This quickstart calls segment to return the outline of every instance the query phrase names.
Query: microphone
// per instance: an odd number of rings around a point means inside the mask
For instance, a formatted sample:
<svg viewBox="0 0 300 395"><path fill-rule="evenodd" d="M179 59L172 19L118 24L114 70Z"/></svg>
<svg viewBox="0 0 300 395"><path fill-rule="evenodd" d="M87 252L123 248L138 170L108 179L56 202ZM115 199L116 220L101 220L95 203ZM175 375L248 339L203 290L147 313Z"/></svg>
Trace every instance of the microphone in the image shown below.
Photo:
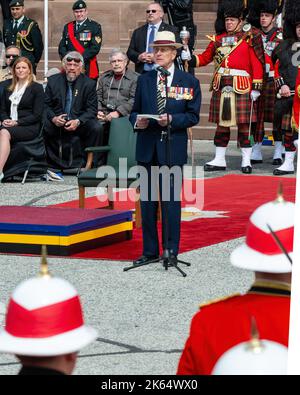
<svg viewBox="0 0 300 395"><path fill-rule="evenodd" d="M170 72L161 66L157 65L156 66L155 64L154 69L158 71L163 75L166 76L170 76L171 74Z"/></svg>

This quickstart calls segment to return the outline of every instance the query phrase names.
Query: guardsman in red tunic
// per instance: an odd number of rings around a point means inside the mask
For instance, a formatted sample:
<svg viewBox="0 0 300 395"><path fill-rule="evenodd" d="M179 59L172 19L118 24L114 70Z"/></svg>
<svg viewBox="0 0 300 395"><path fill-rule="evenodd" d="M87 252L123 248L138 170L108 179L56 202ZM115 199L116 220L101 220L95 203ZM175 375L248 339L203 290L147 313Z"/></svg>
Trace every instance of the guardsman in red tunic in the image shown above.
<svg viewBox="0 0 300 395"><path fill-rule="evenodd" d="M284 41L275 49L273 57L275 61L275 78L278 90L277 100L276 101L274 115L274 127L282 135L284 135L285 157L284 163L273 171L274 175L278 176L290 174L295 174L294 160L296 151L296 146L295 141L298 137L292 127L292 116L293 102L297 103L297 78L299 62L300 36L300 4L299 0L287 0L285 11L284 36Z"/></svg>
<svg viewBox="0 0 300 395"><path fill-rule="evenodd" d="M238 142L242 152L242 161L241 168L243 173L252 173L250 158L252 149L249 136L250 122L257 122L256 111L254 103L260 95L263 81L263 64L264 60L262 42L261 46L261 54L257 54L260 46L256 44L257 39L249 24L243 25L243 21L247 12L243 1L231 0L233 1L224 0L219 2L219 7L215 27L217 35L210 36L210 43L205 51L198 55L193 55L189 63L193 67L205 66L214 61L215 65L215 71L211 85L212 97L210 107L209 121L217 124L214 141L216 148L215 159L205 164L204 171L213 171L226 170L225 152L230 138L230 127L238 125ZM182 59L187 60L190 56L188 50L182 50Z"/></svg>
<svg viewBox="0 0 300 395"><path fill-rule="evenodd" d="M265 133L264 122L273 123L276 91L275 90L275 78L274 65L272 59L272 54L274 50L282 40L282 29L276 26L276 17L282 12L283 4L283 0L258 0L250 2L251 7L249 11L248 21L253 25L258 28L261 32L264 49L265 63L264 88L261 96L258 101L258 119L256 124L253 124L253 132L255 144L252 149L251 164L262 163L263 159L261 149L262 143ZM273 130L273 136L275 143L275 148L273 158L273 165L282 165L282 152L283 148L282 141L282 136Z"/></svg>
<svg viewBox="0 0 300 395"><path fill-rule="evenodd" d="M288 346L291 279L291 263L293 247L294 215L294 203L286 202L280 194L276 200L265 204L256 209L250 218L245 242L231 253L231 262L235 267L255 271L255 281L247 293L242 295L235 295L204 304L200 306L200 311L193 317L189 335L179 362L177 374L184 375L207 375L211 374L215 364L221 355L234 346L249 339L251 319L255 318L260 338L276 342ZM276 237L280 242L275 241Z"/></svg>

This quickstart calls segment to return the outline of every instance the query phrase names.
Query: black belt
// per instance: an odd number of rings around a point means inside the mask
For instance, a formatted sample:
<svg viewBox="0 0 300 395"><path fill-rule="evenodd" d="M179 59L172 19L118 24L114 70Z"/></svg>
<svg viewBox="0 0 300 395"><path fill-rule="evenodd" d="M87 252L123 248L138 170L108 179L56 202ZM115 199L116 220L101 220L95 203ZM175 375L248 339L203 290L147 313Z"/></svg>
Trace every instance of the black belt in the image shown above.
<svg viewBox="0 0 300 395"><path fill-rule="evenodd" d="M248 292L249 293L262 294L266 294L278 296L290 296L292 291L283 289L267 287L259 286L252 286Z"/></svg>

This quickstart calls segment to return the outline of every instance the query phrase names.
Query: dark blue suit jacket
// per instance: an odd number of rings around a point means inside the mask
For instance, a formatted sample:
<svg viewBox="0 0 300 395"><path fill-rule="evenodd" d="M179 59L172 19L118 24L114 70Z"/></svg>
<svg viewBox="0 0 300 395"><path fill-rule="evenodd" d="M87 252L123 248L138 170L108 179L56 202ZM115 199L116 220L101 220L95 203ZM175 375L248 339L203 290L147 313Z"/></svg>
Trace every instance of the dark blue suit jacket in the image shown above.
<svg viewBox="0 0 300 395"><path fill-rule="evenodd" d="M181 88L193 88L193 97L191 100L168 98L167 112L172 115L171 130L171 161L170 165L182 165L187 163L187 128L194 126L199 122L199 115L201 103L201 92L199 82L195 77L188 73L175 69L173 80L171 86ZM148 129L135 129L138 133L136 151L136 159L138 162L149 163L153 160L155 150L159 165L167 165L166 139L161 140L161 132L167 129L162 127L154 120L150 120ZM157 114L157 72L154 70L141 75L138 80L135 98L135 102L130 116L130 120L134 126L138 114Z"/></svg>

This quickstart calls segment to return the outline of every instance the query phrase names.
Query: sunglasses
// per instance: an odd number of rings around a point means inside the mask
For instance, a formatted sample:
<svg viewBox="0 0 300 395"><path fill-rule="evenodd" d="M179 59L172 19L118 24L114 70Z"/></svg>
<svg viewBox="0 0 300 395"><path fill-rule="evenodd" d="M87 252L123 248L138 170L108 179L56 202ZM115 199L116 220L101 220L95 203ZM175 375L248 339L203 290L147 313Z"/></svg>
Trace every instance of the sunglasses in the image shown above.
<svg viewBox="0 0 300 395"><path fill-rule="evenodd" d="M73 61L78 64L82 61L81 60L76 58L68 57L66 58L67 62L72 62Z"/></svg>
<svg viewBox="0 0 300 395"><path fill-rule="evenodd" d="M151 13L155 13L159 10L146 10L147 15L148 14Z"/></svg>
<svg viewBox="0 0 300 395"><path fill-rule="evenodd" d="M6 56L5 54L6 59L13 58L17 58L19 55L10 54L12 55L7 54Z"/></svg>

